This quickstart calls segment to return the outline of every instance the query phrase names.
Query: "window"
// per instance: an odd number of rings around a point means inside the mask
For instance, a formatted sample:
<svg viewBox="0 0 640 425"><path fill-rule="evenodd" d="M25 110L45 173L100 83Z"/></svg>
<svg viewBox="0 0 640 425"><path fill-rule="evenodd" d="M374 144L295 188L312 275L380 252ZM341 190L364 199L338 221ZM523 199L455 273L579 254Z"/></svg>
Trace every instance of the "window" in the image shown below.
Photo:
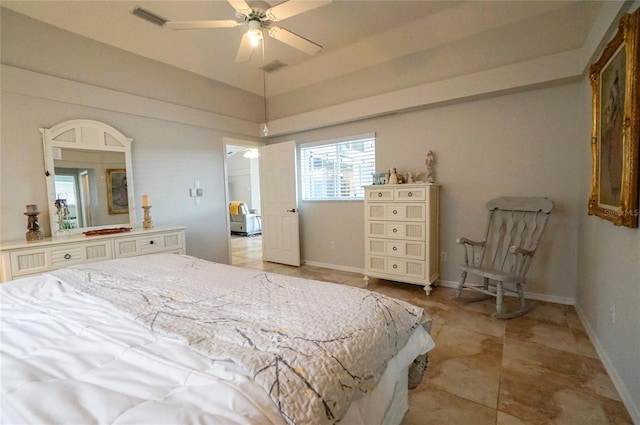
<svg viewBox="0 0 640 425"><path fill-rule="evenodd" d="M375 170L375 134L369 134L348 138L300 145L300 151L302 190L302 200L356 200L364 198L363 186L372 184Z"/></svg>

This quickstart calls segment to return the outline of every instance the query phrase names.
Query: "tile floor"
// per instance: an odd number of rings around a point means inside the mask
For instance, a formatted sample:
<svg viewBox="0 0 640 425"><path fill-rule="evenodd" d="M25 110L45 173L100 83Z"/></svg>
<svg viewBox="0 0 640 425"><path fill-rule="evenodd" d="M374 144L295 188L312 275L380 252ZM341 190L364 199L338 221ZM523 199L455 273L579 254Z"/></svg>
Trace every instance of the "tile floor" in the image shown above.
<svg viewBox="0 0 640 425"><path fill-rule="evenodd" d="M425 377L419 387L409 392L409 408L402 425L486 425L558 424L567 425L633 424L631 419L596 353L574 308L570 306L540 302L525 316L507 321L492 316L494 305L491 300L464 305L450 299L454 292L451 288L436 287L428 298L421 287L371 278L367 289L405 300L422 307L433 320L432 334L437 346L431 353ZM365 287L361 274L309 266L294 267L261 261L261 237L232 237L232 261L234 265L307 278Z"/></svg>

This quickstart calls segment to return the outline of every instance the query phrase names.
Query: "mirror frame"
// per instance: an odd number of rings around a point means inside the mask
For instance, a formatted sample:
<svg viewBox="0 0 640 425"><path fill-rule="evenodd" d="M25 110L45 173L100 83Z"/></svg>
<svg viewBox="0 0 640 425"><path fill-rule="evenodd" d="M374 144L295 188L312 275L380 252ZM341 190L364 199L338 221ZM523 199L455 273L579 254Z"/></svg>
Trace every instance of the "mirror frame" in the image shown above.
<svg viewBox="0 0 640 425"><path fill-rule="evenodd" d="M113 127L98 121L81 119L62 122L51 128L40 128L43 141L49 217L52 236L59 236L55 203L55 168L53 156L53 148L65 148L69 149L114 152L123 152L125 156L125 166L126 170L129 213L129 224L123 222L123 226L136 227L132 164L131 157L131 144L133 139L126 137ZM117 227L118 225L111 224L65 230L65 234L77 234L85 231Z"/></svg>

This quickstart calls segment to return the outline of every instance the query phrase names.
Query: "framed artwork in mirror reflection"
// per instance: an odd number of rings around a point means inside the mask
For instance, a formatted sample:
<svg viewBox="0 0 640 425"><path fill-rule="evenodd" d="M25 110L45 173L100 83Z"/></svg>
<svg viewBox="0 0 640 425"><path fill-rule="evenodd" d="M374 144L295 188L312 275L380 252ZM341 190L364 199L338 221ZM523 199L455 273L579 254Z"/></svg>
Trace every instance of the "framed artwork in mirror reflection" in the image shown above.
<svg viewBox="0 0 640 425"><path fill-rule="evenodd" d="M129 211L128 199L127 180L126 169L106 169L107 185L108 211L109 215L118 214L127 214Z"/></svg>

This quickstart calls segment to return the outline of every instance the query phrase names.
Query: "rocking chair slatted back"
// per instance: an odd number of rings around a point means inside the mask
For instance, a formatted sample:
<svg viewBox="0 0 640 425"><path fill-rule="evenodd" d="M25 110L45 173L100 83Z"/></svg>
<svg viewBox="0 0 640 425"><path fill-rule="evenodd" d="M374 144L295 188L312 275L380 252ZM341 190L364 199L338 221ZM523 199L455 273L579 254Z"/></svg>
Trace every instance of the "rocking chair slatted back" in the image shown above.
<svg viewBox="0 0 640 425"><path fill-rule="evenodd" d="M518 256L512 255L511 248L515 246L522 249L535 252L552 208L552 202L545 198L523 198L505 197L490 201L487 206L490 211L490 215L480 267L517 275L523 278L526 273L533 255L526 256L523 264L518 264Z"/></svg>

